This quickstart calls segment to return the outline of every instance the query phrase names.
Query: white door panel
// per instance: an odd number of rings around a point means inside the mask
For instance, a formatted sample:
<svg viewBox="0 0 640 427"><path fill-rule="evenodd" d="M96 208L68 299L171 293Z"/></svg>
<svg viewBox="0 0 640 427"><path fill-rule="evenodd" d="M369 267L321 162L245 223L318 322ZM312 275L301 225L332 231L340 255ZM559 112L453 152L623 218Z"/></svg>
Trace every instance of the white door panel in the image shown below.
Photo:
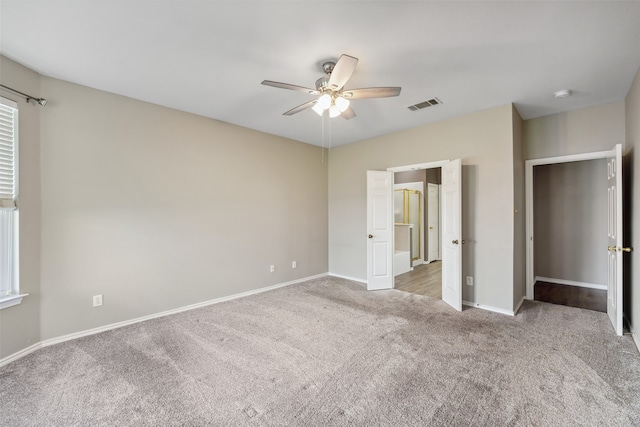
<svg viewBox="0 0 640 427"><path fill-rule="evenodd" d="M622 335L623 331L622 316L622 291L623 287L622 266L623 259L622 220L623 215L622 206L622 149L619 143L612 151L607 160L608 188L608 278L607 301L607 312L615 330L617 335Z"/></svg>
<svg viewBox="0 0 640 427"><path fill-rule="evenodd" d="M441 189L442 219L441 223L443 268L442 277L442 299L458 311L462 311L462 252L461 207L461 162L459 158L451 161L442 167L442 185Z"/></svg>
<svg viewBox="0 0 640 427"><path fill-rule="evenodd" d="M367 290L389 289L393 288L393 231L394 227L393 204L393 173L385 171L367 171L367 276Z"/></svg>

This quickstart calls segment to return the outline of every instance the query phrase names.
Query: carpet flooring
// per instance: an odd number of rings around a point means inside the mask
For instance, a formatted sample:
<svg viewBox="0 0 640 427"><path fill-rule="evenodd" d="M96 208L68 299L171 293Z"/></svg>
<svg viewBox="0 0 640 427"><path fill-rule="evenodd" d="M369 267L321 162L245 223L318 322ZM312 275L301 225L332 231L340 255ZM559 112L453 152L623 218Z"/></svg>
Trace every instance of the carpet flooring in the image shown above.
<svg viewBox="0 0 640 427"><path fill-rule="evenodd" d="M640 356L630 336L616 337L605 313L538 302L526 302L515 318L468 307L459 314L437 299L394 290L367 292L361 284L328 277L129 326L41 349L0 369L0 426L469 426L640 426Z"/></svg>

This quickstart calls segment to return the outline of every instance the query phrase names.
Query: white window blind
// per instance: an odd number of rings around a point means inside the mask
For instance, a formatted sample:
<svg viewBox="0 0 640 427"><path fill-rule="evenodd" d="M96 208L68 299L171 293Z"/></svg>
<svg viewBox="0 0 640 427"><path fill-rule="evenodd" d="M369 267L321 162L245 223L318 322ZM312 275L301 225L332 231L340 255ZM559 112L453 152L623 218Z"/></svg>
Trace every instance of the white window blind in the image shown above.
<svg viewBox="0 0 640 427"><path fill-rule="evenodd" d="M18 112L16 103L7 99L0 97L0 309L4 303L2 299L18 294L17 265L17 221L18 173Z"/></svg>
<svg viewBox="0 0 640 427"><path fill-rule="evenodd" d="M18 163L17 142L17 119L18 111L14 102L0 97L0 208L15 208L17 205L17 180L18 174L17 167Z"/></svg>

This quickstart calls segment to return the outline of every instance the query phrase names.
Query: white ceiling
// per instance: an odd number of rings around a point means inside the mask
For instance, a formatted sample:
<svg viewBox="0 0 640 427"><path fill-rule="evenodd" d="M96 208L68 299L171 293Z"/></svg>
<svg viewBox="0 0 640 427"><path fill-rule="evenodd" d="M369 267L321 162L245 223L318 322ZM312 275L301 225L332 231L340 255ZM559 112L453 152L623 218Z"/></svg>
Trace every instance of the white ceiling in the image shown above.
<svg viewBox="0 0 640 427"><path fill-rule="evenodd" d="M45 75L317 145L322 145L322 120L310 109L289 117L281 113L312 99L312 95L260 85L264 79L311 87L322 74L321 64L344 53L359 58L359 65L346 87L401 86L403 90L398 98L352 100L357 117L348 121L341 118L331 119L332 145L340 145L512 102L525 119L623 99L640 65L640 2L506 1L497 2L343 1L116 1L0 1L0 53ZM405 107L437 96L444 104L413 112ZM567 99L553 99L553 92L570 88L575 94Z"/></svg>

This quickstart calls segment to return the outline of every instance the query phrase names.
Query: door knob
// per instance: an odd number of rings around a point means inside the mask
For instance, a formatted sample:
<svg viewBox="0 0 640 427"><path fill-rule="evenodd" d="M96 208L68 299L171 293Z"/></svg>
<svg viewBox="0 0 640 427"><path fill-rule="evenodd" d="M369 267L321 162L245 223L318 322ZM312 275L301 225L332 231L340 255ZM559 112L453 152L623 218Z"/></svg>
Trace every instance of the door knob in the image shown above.
<svg viewBox="0 0 640 427"><path fill-rule="evenodd" d="M452 244L457 244L455 245L459 244L459 242L456 238L456 240L452 240Z"/></svg>
<svg viewBox="0 0 640 427"><path fill-rule="evenodd" d="M634 249L631 247L624 247L619 249L622 251L625 252L630 252Z"/></svg>
<svg viewBox="0 0 640 427"><path fill-rule="evenodd" d="M373 236L374 235L370 234L368 236L369 239L373 238Z"/></svg>
<svg viewBox="0 0 640 427"><path fill-rule="evenodd" d="M432 229L435 227L431 226L429 228L430 230L434 230Z"/></svg>
<svg viewBox="0 0 640 427"><path fill-rule="evenodd" d="M608 251L611 251L616 252L616 248L617 250L616 246L608 246Z"/></svg>

